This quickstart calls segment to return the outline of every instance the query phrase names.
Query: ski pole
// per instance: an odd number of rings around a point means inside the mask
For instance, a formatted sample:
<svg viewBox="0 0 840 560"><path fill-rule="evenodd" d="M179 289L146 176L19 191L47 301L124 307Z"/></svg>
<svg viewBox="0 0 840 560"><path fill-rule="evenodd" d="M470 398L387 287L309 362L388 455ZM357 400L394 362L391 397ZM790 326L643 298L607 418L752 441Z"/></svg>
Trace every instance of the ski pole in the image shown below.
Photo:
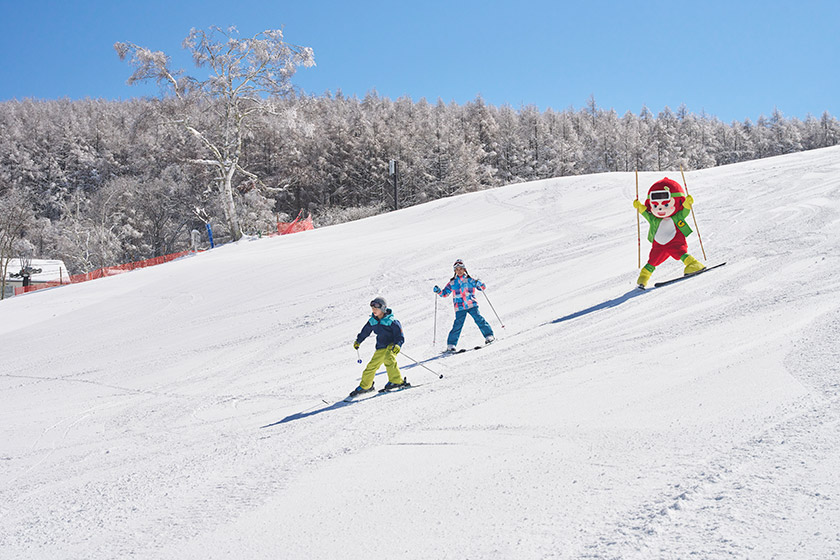
<svg viewBox="0 0 840 560"><path fill-rule="evenodd" d="M407 355L403 352L400 352L400 354L411 360L416 364L424 368L441 379L443 378L443 374L439 374L413 358Z"/></svg>
<svg viewBox="0 0 840 560"><path fill-rule="evenodd" d="M433 347L435 347L436 343L436 330L437 308L437 303L438 297L436 293L434 296L435 300L434 313L434 321L433 342Z"/></svg>
<svg viewBox="0 0 840 560"><path fill-rule="evenodd" d="M704 260L707 260L706 254L703 245L701 236L697 224L696 217L696 213L693 208L691 212L693 219L695 227L695 231L697 231L698 238L703 254ZM688 189L683 169L681 164L680 169L684 185L686 192L686 196L688 196Z"/></svg>
<svg viewBox="0 0 840 560"><path fill-rule="evenodd" d="M638 211L636 212L637 222L637 234L638 256L638 268L641 269L641 258L640 225L640 215ZM639 201L639 186L638 171L636 168L635 172L636 186L636 200Z"/></svg>
<svg viewBox="0 0 840 560"><path fill-rule="evenodd" d="M357 347L357 357L358 355L357 363L361 364L364 361L361 359L360 352L360 351Z"/></svg>
<svg viewBox="0 0 840 560"><path fill-rule="evenodd" d="M496 311L489 298L484 290L482 290L482 292L487 300L491 308L499 321L503 329L505 326L503 322Z"/></svg>

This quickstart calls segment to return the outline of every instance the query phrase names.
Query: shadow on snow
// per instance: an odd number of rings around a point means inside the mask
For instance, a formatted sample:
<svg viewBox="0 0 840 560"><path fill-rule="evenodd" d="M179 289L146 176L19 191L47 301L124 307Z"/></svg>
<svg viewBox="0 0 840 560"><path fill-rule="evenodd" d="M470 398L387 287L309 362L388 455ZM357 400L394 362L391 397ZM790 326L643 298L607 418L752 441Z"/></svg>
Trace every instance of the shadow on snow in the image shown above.
<svg viewBox="0 0 840 560"><path fill-rule="evenodd" d="M259 427L261 429L276 426L293 421L302 419L322 413L339 409L362 401L348 401L340 400L338 401L323 407L312 410L312 408L290 415L276 422ZM372 395L370 398L376 395Z"/></svg>
<svg viewBox="0 0 840 560"><path fill-rule="evenodd" d="M321 401L328 406L317 408L318 404L305 410L288 416L276 422L261 426L260 429L281 425L292 421L299 420L319 414L336 410L383 395L388 393L375 392L358 399L349 401L342 400L331 403L325 399ZM384 370L375 374L378 376L386 373ZM401 369L407 369L411 366L403 368ZM389 391L392 393L397 391Z"/></svg>
<svg viewBox="0 0 840 560"><path fill-rule="evenodd" d="M551 321L546 324L555 324L565 322L571 320L602 310L616 307L629 300L646 293L646 291L638 288L635 288L620 296L604 302L600 303L588 308Z"/></svg>
<svg viewBox="0 0 840 560"><path fill-rule="evenodd" d="M261 426L260 429L272 427L313 416L326 412L332 411L382 395L384 393L376 393L361 399L351 401L339 400L331 404L326 400L321 401L327 405L320 408L314 409L318 404L303 411L288 416L276 422ZM427 362L435 360L450 354L441 354L424 360L400 367L401 371L411 369L422 365ZM375 375L378 377L387 373L386 371L378 371ZM422 384L412 385L417 387ZM435 371L431 373L438 375Z"/></svg>

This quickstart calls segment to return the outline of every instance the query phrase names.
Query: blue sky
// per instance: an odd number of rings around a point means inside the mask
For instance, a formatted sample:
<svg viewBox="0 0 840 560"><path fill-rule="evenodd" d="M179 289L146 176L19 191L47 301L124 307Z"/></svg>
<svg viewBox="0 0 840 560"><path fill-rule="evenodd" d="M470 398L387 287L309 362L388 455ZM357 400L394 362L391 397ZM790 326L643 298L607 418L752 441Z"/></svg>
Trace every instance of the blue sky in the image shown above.
<svg viewBox="0 0 840 560"><path fill-rule="evenodd" d="M786 117L820 116L825 110L840 118L840 4L837 0L660 2L526 0L506 2L462 0L415 2L296 0L76 1L0 0L0 100L19 99L94 98L125 99L158 93L152 86L126 86L131 67L118 59L112 44L122 40L168 53L179 67L199 76L180 44L191 28L236 25L243 36L284 26L286 41L314 48L317 67L299 70L293 82L308 93L320 94L328 90L361 97L374 88L381 96L464 103L480 94L489 104L561 109L584 106L592 94L601 108L638 113L644 105L654 113L685 104L691 112L718 116L724 122L768 115L777 107Z"/></svg>

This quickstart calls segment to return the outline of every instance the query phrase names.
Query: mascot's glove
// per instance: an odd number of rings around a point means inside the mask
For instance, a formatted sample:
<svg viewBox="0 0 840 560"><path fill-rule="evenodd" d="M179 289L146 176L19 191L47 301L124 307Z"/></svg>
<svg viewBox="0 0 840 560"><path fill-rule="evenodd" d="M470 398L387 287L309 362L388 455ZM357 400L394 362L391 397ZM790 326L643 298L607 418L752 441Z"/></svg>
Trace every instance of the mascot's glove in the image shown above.
<svg viewBox="0 0 840 560"><path fill-rule="evenodd" d="M687 209L691 209L693 205L694 201L693 197L691 195L687 195L685 198L683 203L683 207Z"/></svg>
<svg viewBox="0 0 840 560"><path fill-rule="evenodd" d="M645 204L640 201L641 200L635 199L633 202L633 206L636 208L639 213L643 213L647 210Z"/></svg>
<svg viewBox="0 0 840 560"><path fill-rule="evenodd" d="M441 288L440 290L439 286L435 285L433 289L434 293L439 294L441 293Z"/></svg>
<svg viewBox="0 0 840 560"><path fill-rule="evenodd" d="M395 344L391 347L391 352L395 355L399 354L401 348L399 345Z"/></svg>
<svg viewBox="0 0 840 560"><path fill-rule="evenodd" d="M360 343L358 341L354 341L353 345L354 349L357 349L357 351L360 347Z"/></svg>

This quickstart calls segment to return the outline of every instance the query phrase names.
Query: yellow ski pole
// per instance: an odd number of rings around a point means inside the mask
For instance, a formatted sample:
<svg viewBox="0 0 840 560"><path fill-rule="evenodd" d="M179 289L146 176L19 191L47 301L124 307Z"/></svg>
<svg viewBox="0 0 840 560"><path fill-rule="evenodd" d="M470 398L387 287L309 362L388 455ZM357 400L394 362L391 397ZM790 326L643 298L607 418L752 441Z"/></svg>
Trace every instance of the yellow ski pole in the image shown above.
<svg viewBox="0 0 840 560"><path fill-rule="evenodd" d="M636 212L637 222L637 234L638 256L638 268L641 269L641 254L640 231L640 215L638 211ZM636 168L635 172L636 182L636 199L638 202L639 198L638 175L638 171Z"/></svg>
<svg viewBox="0 0 840 560"><path fill-rule="evenodd" d="M697 224L696 217L696 213L692 207L691 213L693 218L695 229L696 233L697 231L698 238L703 254L704 261L707 259L703 245L701 236ZM683 170L682 165L680 165L680 169L684 185L686 192L686 197L689 194L687 184Z"/></svg>

